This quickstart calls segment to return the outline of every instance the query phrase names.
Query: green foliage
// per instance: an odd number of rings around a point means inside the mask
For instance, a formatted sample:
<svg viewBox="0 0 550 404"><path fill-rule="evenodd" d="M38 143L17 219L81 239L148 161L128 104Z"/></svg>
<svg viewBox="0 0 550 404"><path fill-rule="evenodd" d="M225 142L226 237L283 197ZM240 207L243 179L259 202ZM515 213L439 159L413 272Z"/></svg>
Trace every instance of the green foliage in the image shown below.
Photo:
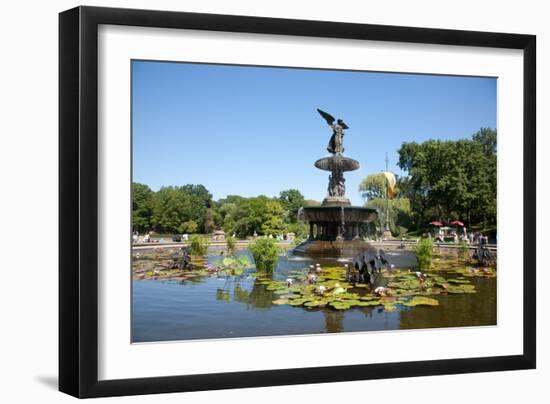
<svg viewBox="0 0 550 404"><path fill-rule="evenodd" d="M189 248L189 252L191 255L198 256L203 256L207 253L209 243L207 239L204 237L197 235L193 235L190 239Z"/></svg>
<svg viewBox="0 0 550 404"><path fill-rule="evenodd" d="M359 186L359 192L361 192L363 198L369 201L376 199L381 199L385 198L386 186L386 179L383 173L379 173L375 174L371 174L362 180Z"/></svg>
<svg viewBox="0 0 550 404"><path fill-rule="evenodd" d="M409 174L397 182L402 194L410 200L417 229L421 228L432 219L447 221L453 218L460 218L470 226L478 224L496 223L496 131L488 128L481 128L470 140L464 139L452 141L429 140L422 143L403 143L399 151L399 167Z"/></svg>
<svg viewBox="0 0 550 404"><path fill-rule="evenodd" d="M292 223L296 223L298 210L305 205L305 201L304 197L299 190L295 189L291 189L280 192L279 201L285 211L285 217L287 222Z"/></svg>
<svg viewBox="0 0 550 404"><path fill-rule="evenodd" d="M276 243L274 239L267 238L263 237L256 240L249 245L249 249L251 252L255 262L256 268L258 272L272 272L278 260L278 257L280 250Z"/></svg>
<svg viewBox="0 0 550 404"><path fill-rule="evenodd" d="M292 248L296 247L302 243L303 241L304 243L304 238L295 237L291 244Z"/></svg>
<svg viewBox="0 0 550 404"><path fill-rule="evenodd" d="M152 225L156 231L165 233L174 232L178 232L182 223L192 221L196 223L200 232L206 232L207 227L213 228L213 216L209 218L207 213L212 203L212 196L203 185L185 185L180 187L169 186L163 187L154 194L151 221Z"/></svg>
<svg viewBox="0 0 550 404"><path fill-rule="evenodd" d="M246 198L234 196L230 196L225 199L218 202L218 210L224 231L230 234L235 233L240 237L244 237L252 235L256 232L261 235L266 235L270 234L275 235L283 233L285 229L285 218L287 215L281 203L278 199L271 198L261 195L257 197Z"/></svg>
<svg viewBox="0 0 550 404"><path fill-rule="evenodd" d="M306 199L303 206L308 207L320 206L321 204L322 203L316 200Z"/></svg>
<svg viewBox="0 0 550 404"><path fill-rule="evenodd" d="M234 255L229 257L225 257L222 261L217 263L217 266L223 266L224 270L228 272L233 275L240 276L243 274L246 269L251 267L251 263L248 257L244 255L236 256Z"/></svg>
<svg viewBox="0 0 550 404"><path fill-rule="evenodd" d="M228 249L232 254L235 250L236 244L236 240L232 236L228 236L227 238L226 236L226 244Z"/></svg>
<svg viewBox="0 0 550 404"><path fill-rule="evenodd" d="M181 233L193 233L197 232L198 226L194 221L190 220L190 221L183 222L178 228L178 232Z"/></svg>
<svg viewBox="0 0 550 404"><path fill-rule="evenodd" d="M468 259L469 257L469 247L467 243L463 240L461 240L459 244L459 250L460 256L464 259Z"/></svg>
<svg viewBox="0 0 550 404"><path fill-rule="evenodd" d="M163 187L156 192L151 191L145 184L133 184L133 228L141 232L153 229L160 233L212 233L217 227L222 229L228 234L235 234L243 238L255 234L276 236L284 233L293 232L299 237L304 237L307 233L307 226L297 220L297 213L300 207L319 205L316 201L306 201L301 193L295 189L283 190L277 198L271 198L263 195L247 198L235 195L230 195L216 202L212 201L212 196L203 185L186 185L179 187L171 186Z"/></svg>
<svg viewBox="0 0 550 404"><path fill-rule="evenodd" d="M397 198L388 201L388 212L390 229L394 235L403 235L411 225L411 208L409 198ZM379 229L383 229L385 224L386 216L386 198L374 198L367 202L366 206L370 208L374 208L378 209L379 213L378 219L379 221L378 225Z"/></svg>
<svg viewBox="0 0 550 404"><path fill-rule="evenodd" d="M300 241L300 242L307 236L309 231L309 227L306 223L302 222L298 222L294 223L291 223L285 226L285 233L289 233L291 232L295 234L295 239Z"/></svg>
<svg viewBox="0 0 550 404"><path fill-rule="evenodd" d="M416 256L418 261L419 269L422 270L426 270L430 268L432 262L433 250L433 243L431 239L421 239L416 248Z"/></svg>
<svg viewBox="0 0 550 404"><path fill-rule="evenodd" d="M212 233L214 230L216 226L215 221L215 216L214 209L210 208L205 209L204 220L204 232L207 233Z"/></svg>
<svg viewBox="0 0 550 404"><path fill-rule="evenodd" d="M260 224L261 233L265 235L271 234L274 235L284 232L284 218L285 212L282 206L278 201L272 200L273 201L268 201L260 208L261 226Z"/></svg>
<svg viewBox="0 0 550 404"><path fill-rule="evenodd" d="M489 156L496 154L497 150L497 135L496 131L489 128L482 128L472 136L473 140L480 144L483 148L485 153Z"/></svg>
<svg viewBox="0 0 550 404"><path fill-rule="evenodd" d="M153 191L146 185L138 183L132 183L132 228L140 232L145 232L151 229L151 221L153 201Z"/></svg>

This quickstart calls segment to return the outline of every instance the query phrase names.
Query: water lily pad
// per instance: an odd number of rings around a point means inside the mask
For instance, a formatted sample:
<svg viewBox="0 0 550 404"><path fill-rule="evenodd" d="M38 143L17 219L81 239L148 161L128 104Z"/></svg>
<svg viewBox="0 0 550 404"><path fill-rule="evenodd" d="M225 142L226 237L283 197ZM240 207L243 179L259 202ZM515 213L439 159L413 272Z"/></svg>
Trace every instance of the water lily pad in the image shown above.
<svg viewBox="0 0 550 404"><path fill-rule="evenodd" d="M396 282L388 282L388 287L393 288L404 289L409 290L420 289L422 286L420 282L418 280L414 279L409 279L405 280Z"/></svg>
<svg viewBox="0 0 550 404"><path fill-rule="evenodd" d="M289 300L288 303L289 305L294 306L300 306L304 304L307 300L300 298L301 299L297 299Z"/></svg>
<svg viewBox="0 0 550 404"><path fill-rule="evenodd" d="M285 299L296 299L301 298L301 295L297 294L287 294L280 296L280 298Z"/></svg>
<svg viewBox="0 0 550 404"><path fill-rule="evenodd" d="M347 299L342 301L343 302L347 304L351 307L352 306L360 305L361 301L359 300L351 299Z"/></svg>
<svg viewBox="0 0 550 404"><path fill-rule="evenodd" d="M452 278L454 279L447 279L447 282L451 283L464 284L469 284L471 283L467 280L463 279L456 279Z"/></svg>
<svg viewBox="0 0 550 404"><path fill-rule="evenodd" d="M270 284L266 286L266 290L270 291L274 291L275 290L280 289L285 286L286 286L286 283L282 282L278 282L274 281L275 282L270 282Z"/></svg>
<svg viewBox="0 0 550 404"><path fill-rule="evenodd" d="M419 292L414 290L398 289L393 289L393 295L396 296L411 296L415 294L415 292Z"/></svg>
<svg viewBox="0 0 550 404"><path fill-rule="evenodd" d="M449 293L455 294L470 293L476 293L474 285L467 284L460 284L456 285L449 285L449 287L445 290Z"/></svg>
<svg viewBox="0 0 550 404"><path fill-rule="evenodd" d="M304 303L304 306L307 307L318 307L324 304L322 301L315 300L313 301L308 301Z"/></svg>
<svg viewBox="0 0 550 404"><path fill-rule="evenodd" d="M288 300L284 299L275 299L277 300L273 300L272 303L276 305L281 305L288 304L289 302Z"/></svg>
<svg viewBox="0 0 550 404"><path fill-rule="evenodd" d="M277 294L286 294L290 292L290 289L288 288L280 288L282 289L278 289L274 290L274 293Z"/></svg>
<svg viewBox="0 0 550 404"><path fill-rule="evenodd" d="M329 303L329 306L337 310L345 310L350 308L351 306L345 302L334 301Z"/></svg>
<svg viewBox="0 0 550 404"><path fill-rule="evenodd" d="M436 299L431 298L422 296L416 296L407 302L404 302L403 305L411 307L416 306L422 305L433 306L438 306L440 302Z"/></svg>
<svg viewBox="0 0 550 404"><path fill-rule="evenodd" d="M378 300L371 300L367 301L359 301L357 305L358 306L366 307L369 306L375 306L380 305L380 301Z"/></svg>

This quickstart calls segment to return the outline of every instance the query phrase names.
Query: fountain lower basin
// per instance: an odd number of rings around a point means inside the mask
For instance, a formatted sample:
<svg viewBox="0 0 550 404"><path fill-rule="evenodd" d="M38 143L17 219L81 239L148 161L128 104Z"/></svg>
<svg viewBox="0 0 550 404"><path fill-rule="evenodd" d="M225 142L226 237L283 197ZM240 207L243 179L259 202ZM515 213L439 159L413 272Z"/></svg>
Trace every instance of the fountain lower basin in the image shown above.
<svg viewBox="0 0 550 404"><path fill-rule="evenodd" d="M293 252L298 255L340 257L352 258L356 254L372 247L362 239L362 225L371 222L377 218L378 213L376 209L361 207L340 205L326 206L308 207L301 208L300 219L309 223L309 239L296 247Z"/></svg>

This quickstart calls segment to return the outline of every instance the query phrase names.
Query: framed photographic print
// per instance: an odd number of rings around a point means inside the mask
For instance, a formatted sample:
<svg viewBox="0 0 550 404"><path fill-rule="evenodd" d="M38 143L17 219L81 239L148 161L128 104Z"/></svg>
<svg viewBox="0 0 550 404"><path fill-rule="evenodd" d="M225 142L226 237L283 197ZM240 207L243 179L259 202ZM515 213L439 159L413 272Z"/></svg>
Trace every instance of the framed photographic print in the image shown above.
<svg viewBox="0 0 550 404"><path fill-rule="evenodd" d="M80 398L535 368L535 251L535 36L526 35L158 11L80 7L60 13L60 390Z"/></svg>

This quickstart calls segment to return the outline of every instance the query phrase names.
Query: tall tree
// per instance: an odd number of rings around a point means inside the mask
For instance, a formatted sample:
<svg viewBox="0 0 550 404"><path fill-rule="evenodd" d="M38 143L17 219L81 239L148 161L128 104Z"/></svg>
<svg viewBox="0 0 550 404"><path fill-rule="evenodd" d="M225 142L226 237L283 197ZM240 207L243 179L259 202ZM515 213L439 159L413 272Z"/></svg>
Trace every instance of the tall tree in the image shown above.
<svg viewBox="0 0 550 404"><path fill-rule="evenodd" d="M157 232L178 232L181 228L182 223L187 222L192 222L197 225L197 231L204 233L207 228L212 229L214 217L212 212L208 212L212 204L212 196L203 185L185 185L180 187L174 186L163 187L154 194L151 222ZM192 229L195 226L190 225Z"/></svg>
<svg viewBox="0 0 550 404"><path fill-rule="evenodd" d="M146 185L138 183L132 183L132 227L139 232L145 232L151 229L151 221L153 201L153 191Z"/></svg>
<svg viewBox="0 0 550 404"><path fill-rule="evenodd" d="M386 190L386 179L383 173L378 173L374 174L370 174L360 182L359 188L359 192L361 192L363 199L370 200L378 198L384 198Z"/></svg>
<svg viewBox="0 0 550 404"><path fill-rule="evenodd" d="M305 205L305 199L299 190L295 189L281 191L278 199L286 213L287 221L289 223L296 223L298 210Z"/></svg>
<svg viewBox="0 0 550 404"><path fill-rule="evenodd" d="M429 140L422 143L404 143L399 150L399 167L409 175L400 181L404 194L411 200L412 211L416 213L417 228L424 226L429 219L448 221L455 219L466 221L468 225L477 224L495 223L496 219L496 131L483 128L469 139L450 141Z"/></svg>
<svg viewBox="0 0 550 404"><path fill-rule="evenodd" d="M205 234L206 233L212 233L215 229L216 225L215 224L215 213L213 208L207 208L205 212L204 227Z"/></svg>

